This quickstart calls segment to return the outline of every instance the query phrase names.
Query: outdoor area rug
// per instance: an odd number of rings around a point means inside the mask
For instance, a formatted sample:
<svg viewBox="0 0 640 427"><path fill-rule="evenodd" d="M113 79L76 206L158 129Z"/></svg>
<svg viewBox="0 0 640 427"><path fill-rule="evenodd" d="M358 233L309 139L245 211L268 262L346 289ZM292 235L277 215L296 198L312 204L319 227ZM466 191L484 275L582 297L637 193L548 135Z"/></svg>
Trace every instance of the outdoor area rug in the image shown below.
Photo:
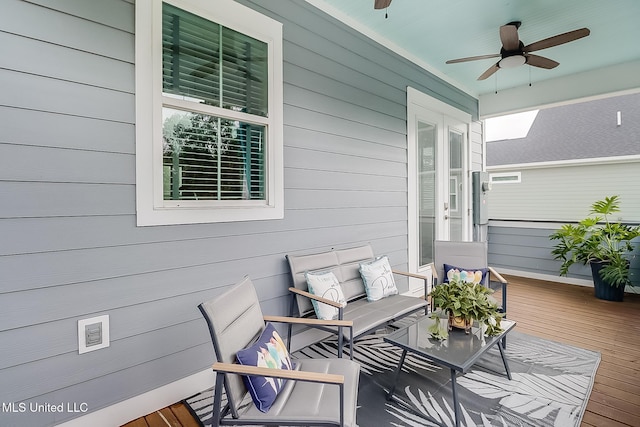
<svg viewBox="0 0 640 427"><path fill-rule="evenodd" d="M508 335L506 353L513 380L509 381L497 348L489 350L467 374L457 377L458 394L461 405L461 426L553 426L562 427L579 426L586 407L600 360L600 353L538 338L514 331ZM440 367L421 358L408 354L392 401L386 401L386 394L393 382L395 370L402 350L384 342L381 334L374 334L359 341L355 346L353 358L361 364L357 419L359 427L398 426L455 426L449 368ZM212 389L184 400L205 427L211 424ZM336 340L330 339L294 353L293 358L335 357L337 350Z"/></svg>

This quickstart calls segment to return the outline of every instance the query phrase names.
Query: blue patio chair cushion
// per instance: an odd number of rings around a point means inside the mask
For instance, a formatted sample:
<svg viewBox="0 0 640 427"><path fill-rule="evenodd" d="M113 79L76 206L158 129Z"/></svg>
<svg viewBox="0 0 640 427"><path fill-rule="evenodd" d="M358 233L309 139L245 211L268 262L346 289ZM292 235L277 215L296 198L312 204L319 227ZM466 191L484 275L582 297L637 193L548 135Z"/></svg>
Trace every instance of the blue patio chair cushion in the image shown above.
<svg viewBox="0 0 640 427"><path fill-rule="evenodd" d="M371 261L360 264L360 273L363 280L368 301L376 301L388 296L398 294L398 290L396 286L390 264L387 256L383 256Z"/></svg>
<svg viewBox="0 0 640 427"><path fill-rule="evenodd" d="M340 303L342 307L346 307L347 302L340 284L334 273L329 270L324 272L306 272L305 275L307 282L309 292L320 297ZM332 320L338 318L339 313L337 308L323 303L312 300L314 310L318 319L327 320Z"/></svg>
<svg viewBox="0 0 640 427"><path fill-rule="evenodd" d="M488 268L464 268L451 265L444 263L444 274L445 272L444 282L447 283L452 280L458 280L463 282L477 284L482 283L482 284L486 283L486 279L488 274Z"/></svg>
<svg viewBox="0 0 640 427"><path fill-rule="evenodd" d="M245 349L238 351L236 357L239 364L277 369L286 369L291 370L293 366L285 344L279 334L271 323L267 323L264 330L256 342L251 346ZM282 379L260 376L244 376L243 379L256 407L262 412L267 412L286 383L286 380Z"/></svg>

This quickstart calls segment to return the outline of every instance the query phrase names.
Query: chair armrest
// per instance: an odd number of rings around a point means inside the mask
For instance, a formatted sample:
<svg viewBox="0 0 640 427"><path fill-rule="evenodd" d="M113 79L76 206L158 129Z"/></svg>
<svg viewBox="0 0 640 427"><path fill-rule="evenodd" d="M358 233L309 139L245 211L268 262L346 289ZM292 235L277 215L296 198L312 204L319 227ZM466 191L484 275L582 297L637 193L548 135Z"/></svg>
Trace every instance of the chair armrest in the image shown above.
<svg viewBox="0 0 640 427"><path fill-rule="evenodd" d="M488 267L488 269L491 275L493 275L497 280L503 284L507 284L508 283L506 279L505 279L492 267Z"/></svg>
<svg viewBox="0 0 640 427"><path fill-rule="evenodd" d="M439 279L436 267L434 263L429 263L428 265L430 266L432 277L432 279L434 283L437 283Z"/></svg>
<svg viewBox="0 0 640 427"><path fill-rule="evenodd" d="M336 326L349 327L353 326L353 321L349 320L326 320L311 318L302 318L292 317L278 316L266 315L262 317L265 321L282 323L301 324L305 325L322 326Z"/></svg>
<svg viewBox="0 0 640 427"><path fill-rule="evenodd" d="M414 273L407 272L395 270L392 270L393 273L396 274L404 276L409 277L415 278L427 281L428 279L428 277L426 276Z"/></svg>
<svg viewBox="0 0 640 427"><path fill-rule="evenodd" d="M324 298L318 296L302 290L292 287L290 287L289 290L290 291L297 294L326 304L337 308L344 308L343 305L337 302Z"/></svg>
<svg viewBox="0 0 640 427"><path fill-rule="evenodd" d="M262 376L274 378L279 378L310 382L336 384L344 384L344 376L342 375L292 370L267 368L236 364L234 363L225 363L217 362L212 365L212 369L217 372L236 374L245 376L250 375Z"/></svg>

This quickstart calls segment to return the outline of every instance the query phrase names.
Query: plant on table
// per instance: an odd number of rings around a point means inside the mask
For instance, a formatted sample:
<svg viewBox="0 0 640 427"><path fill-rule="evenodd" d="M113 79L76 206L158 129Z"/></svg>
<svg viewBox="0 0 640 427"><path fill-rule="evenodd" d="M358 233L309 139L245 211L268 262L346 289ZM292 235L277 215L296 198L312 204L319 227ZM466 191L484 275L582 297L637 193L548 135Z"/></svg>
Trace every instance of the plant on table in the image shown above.
<svg viewBox="0 0 640 427"><path fill-rule="evenodd" d="M499 335L502 331L500 324L503 314L499 312L498 304L492 296L493 290L480 284L474 284L465 282L458 280L450 280L452 281L435 286L430 295L434 302L435 306L440 308L451 316L462 319L467 323L473 322L474 318L478 323L486 326L485 334L489 336Z"/></svg>

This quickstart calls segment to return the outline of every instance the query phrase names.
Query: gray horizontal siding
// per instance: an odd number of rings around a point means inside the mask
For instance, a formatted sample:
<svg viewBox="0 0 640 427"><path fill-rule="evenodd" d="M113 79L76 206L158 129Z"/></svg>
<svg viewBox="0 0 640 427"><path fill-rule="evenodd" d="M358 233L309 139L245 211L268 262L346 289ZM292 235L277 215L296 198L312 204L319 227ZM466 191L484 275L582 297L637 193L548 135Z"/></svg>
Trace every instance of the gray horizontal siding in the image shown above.
<svg viewBox="0 0 640 427"><path fill-rule="evenodd" d="M4 89L0 95L0 104L11 106L15 108L31 109L112 121L128 123L133 123L135 115L135 99L133 94L129 93L71 82L13 71L0 69L0 79L3 83ZM120 107L114 110L114 104ZM88 73L92 69L87 69Z"/></svg>
<svg viewBox="0 0 640 427"><path fill-rule="evenodd" d="M282 232L299 230L300 228L315 229L321 234L322 230L397 221L406 222L406 207L365 207L315 210L290 210L285 221L263 222L250 222L242 224L230 223L221 228L211 227L203 228L195 226L185 227L166 227L154 229L142 228L131 229L132 218L126 215L120 216L25 218L7 219L0 222L0 234L4 237L0 255L17 255L33 253L78 250L92 248L162 243L166 241L189 240L231 236L263 234L263 238ZM39 238L25 239L25 231Z"/></svg>
<svg viewBox="0 0 640 427"><path fill-rule="evenodd" d="M3 204L0 208L0 219L9 218L28 218L56 216L118 215L127 214L131 215L135 214L135 206L131 203L135 198L135 189L133 185L119 185L39 182L7 181L0 184L0 199L5 200L12 200L12 202Z"/></svg>
<svg viewBox="0 0 640 427"><path fill-rule="evenodd" d="M135 136L135 128L134 124L123 123L56 113L19 108L0 106L0 114L3 126L0 136L0 143L25 145L41 147L53 147L69 149L79 149L85 151L96 151L113 153L134 154L135 150L134 140ZM91 135L86 138L79 138L78 135Z"/></svg>
<svg viewBox="0 0 640 427"><path fill-rule="evenodd" d="M45 147L11 144L1 144L0 149L0 180L7 181L21 181L75 183L124 184L134 185L135 181L135 158L133 154L111 153L73 149L60 149L56 147ZM34 165L33 159L41 156L47 160ZM37 174L32 170L37 166ZM99 163L100 167L96 167Z"/></svg>
<svg viewBox="0 0 640 427"><path fill-rule="evenodd" d="M544 228L536 227L528 228L522 224L515 224L511 227L507 222L500 225L489 225L488 230L489 254L489 263L498 270L501 268L551 277L555 276L556 280L561 282L563 278L559 276L561 262L553 259L551 252L555 242L548 238L557 228ZM631 265L632 283L640 287L640 239L635 239L635 251L631 255ZM571 267L567 277L588 281L592 281L591 271L589 267L580 264L576 264Z"/></svg>
<svg viewBox="0 0 640 427"><path fill-rule="evenodd" d="M135 217L135 155L134 6L130 1L41 0L33 1L6 0L0 18L0 199L4 201L0 206L0 355L0 401L87 402L91 412L206 369L214 358L206 326L195 306L248 274L253 278L265 314L287 313L289 279L284 254L305 253L371 243L376 253L389 255L394 268L407 269L406 86L413 86L477 117L477 101L301 1L262 2L240 1L284 23L284 95L285 219L273 221L137 228ZM76 320L107 313L111 315L111 347L78 356L77 352ZM0 425L51 425L75 414L0 414ZM407 281L399 280L399 288L406 289Z"/></svg>
<svg viewBox="0 0 640 427"><path fill-rule="evenodd" d="M47 309L64 313L66 309L73 308L73 302L64 302L65 297L74 290L62 290L60 286L71 285L90 290L87 295L105 294L103 299L91 303L94 311L106 309L105 304L118 306L131 298L145 298L146 293L152 291L173 295L184 291L170 287L172 278L165 283L166 289L158 284L157 280L172 271L193 269L205 265L211 266L227 262L240 261L234 268L241 268L246 260L249 247L252 259L262 256L285 254L292 250L301 250L312 240L328 246L362 241L358 236L365 236L369 239L379 239L392 238L406 232L406 224L399 221L331 228L322 232L315 228L296 230L278 233L276 242L267 234L240 235L161 242L150 244L89 248L32 254L13 255L0 258L0 268L13 279L3 281L0 292L8 292L2 297L8 302L18 302L24 297L17 290L41 288L47 299L55 297L55 302L61 306ZM137 287L129 288L132 283L124 283L114 288L115 284L103 285L95 282L102 280L117 280L125 276L136 281L135 275L156 274L161 277L141 280ZM10 312L23 309L19 306L7 308L0 316L3 326L11 326L19 322L28 322L32 320L14 316ZM40 304L39 299L24 304ZM196 286L208 287L209 283L201 283ZM139 290L140 295L132 296ZM245 264L244 269L248 270L249 266ZM46 314L40 313L35 316L42 316ZM339 237L332 234L340 233ZM280 290L286 292L284 287Z"/></svg>
<svg viewBox="0 0 640 427"><path fill-rule="evenodd" d="M0 27L2 31L62 46L103 56L130 63L134 63L134 45L133 41L134 17L134 5L123 1L106 1L97 7L80 6L81 0L40 1L45 7L38 6L37 2L14 0L3 0L3 13L0 17ZM30 52L23 52L25 56Z"/></svg>
<svg viewBox="0 0 640 427"><path fill-rule="evenodd" d="M325 151L319 151L312 148L296 148L289 149L285 153L285 160L291 162L292 167L300 167L312 170L323 170L339 172L345 172L352 175L372 175L398 177L406 178L406 163L392 160L383 160L367 157L367 152L357 156ZM369 188L376 188L370 184Z"/></svg>
<svg viewBox="0 0 640 427"><path fill-rule="evenodd" d="M135 89L135 82L133 78L135 69L133 63L122 61L115 61L110 58L93 53L74 49L68 47L9 33L0 33L0 42L3 46L3 52L6 56L0 59L0 64L11 59L11 68L20 70L25 73L50 77L71 82L132 93ZM32 57L23 52L38 51L39 61L34 62ZM96 73L90 71L97 69L104 70L104 72Z"/></svg>

